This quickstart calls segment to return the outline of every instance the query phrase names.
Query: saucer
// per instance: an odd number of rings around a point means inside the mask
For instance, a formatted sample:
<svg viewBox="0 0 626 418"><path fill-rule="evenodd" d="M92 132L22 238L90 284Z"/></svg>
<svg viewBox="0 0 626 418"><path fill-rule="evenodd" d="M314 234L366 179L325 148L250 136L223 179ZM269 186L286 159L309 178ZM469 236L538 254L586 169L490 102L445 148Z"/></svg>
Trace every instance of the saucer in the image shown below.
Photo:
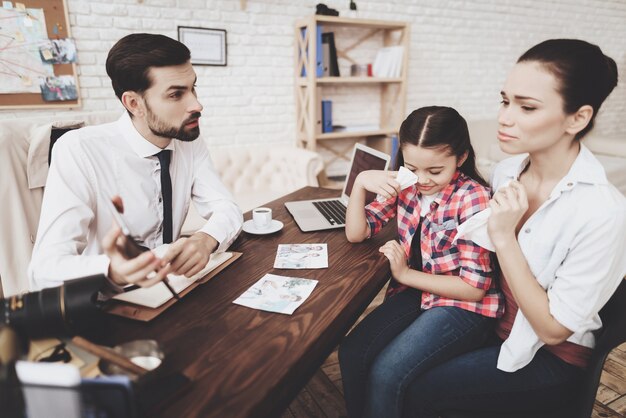
<svg viewBox="0 0 626 418"><path fill-rule="evenodd" d="M274 219L268 228L260 229L256 228L252 220L245 221L243 224L243 231L251 234L260 235L264 235L274 233L282 229L283 227L283 223L279 221Z"/></svg>

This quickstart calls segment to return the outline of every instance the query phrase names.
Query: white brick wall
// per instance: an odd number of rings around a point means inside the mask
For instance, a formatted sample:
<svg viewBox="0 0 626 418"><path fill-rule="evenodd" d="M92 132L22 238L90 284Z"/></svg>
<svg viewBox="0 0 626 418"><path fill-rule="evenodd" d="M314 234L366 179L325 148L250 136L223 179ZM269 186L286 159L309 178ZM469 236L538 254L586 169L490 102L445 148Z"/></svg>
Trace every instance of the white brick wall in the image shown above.
<svg viewBox="0 0 626 418"><path fill-rule="evenodd" d="M294 141L295 122L293 88L293 23L296 18L312 13L318 0L247 0L247 10L241 10L239 0L67 0L71 25L78 49L79 75L84 110L108 110L121 108L111 88L104 67L107 52L117 39L129 33L141 31L160 33L176 38L178 25L226 29L228 42L228 67L197 67L199 96L205 107L202 123L203 134L211 145L254 143L290 143ZM456 107L467 119L493 118L497 113L501 83L517 57L531 45L550 37L577 37L599 44L618 64L622 79L626 81L626 2L619 0L453 0L435 2L423 0L357 0L360 17L407 21L411 23L411 41L407 109L397 111L404 112L425 105L438 104ZM334 118L336 123L367 123L378 117L379 110L370 87L347 88L338 87L326 90L334 99ZM605 134L626 139L626 82L623 81L605 105L598 119L597 129ZM2 110L0 119L58 113L39 110ZM326 0L326 4L346 14L349 2L345 0ZM337 43L342 45L352 41L337 33ZM372 60L373 56L365 49L360 59ZM345 63L340 63L343 73L350 71Z"/></svg>

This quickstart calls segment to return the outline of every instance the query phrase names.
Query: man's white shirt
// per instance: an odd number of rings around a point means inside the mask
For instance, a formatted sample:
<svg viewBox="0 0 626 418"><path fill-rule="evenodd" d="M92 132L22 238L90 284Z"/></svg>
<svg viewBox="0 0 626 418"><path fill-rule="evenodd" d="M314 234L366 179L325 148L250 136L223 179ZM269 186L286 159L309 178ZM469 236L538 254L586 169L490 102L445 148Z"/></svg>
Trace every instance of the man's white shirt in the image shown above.
<svg viewBox="0 0 626 418"><path fill-rule="evenodd" d="M64 280L108 272L109 261L101 246L102 239L114 224L106 201L115 195L121 196L124 206L124 218L134 238L145 247L154 248L162 244L163 218L159 159L154 155L162 150L139 135L126 111L119 120L108 124L87 127L68 132L55 144L43 198L39 227L28 274L31 290L60 285ZM241 230L243 219L241 211L215 171L204 141L200 138L189 143L173 139L166 148L172 151L170 170L172 182L172 214L174 239L178 238L192 199L200 215L208 220L200 230L210 235L220 243L218 251L223 251L234 241Z"/></svg>

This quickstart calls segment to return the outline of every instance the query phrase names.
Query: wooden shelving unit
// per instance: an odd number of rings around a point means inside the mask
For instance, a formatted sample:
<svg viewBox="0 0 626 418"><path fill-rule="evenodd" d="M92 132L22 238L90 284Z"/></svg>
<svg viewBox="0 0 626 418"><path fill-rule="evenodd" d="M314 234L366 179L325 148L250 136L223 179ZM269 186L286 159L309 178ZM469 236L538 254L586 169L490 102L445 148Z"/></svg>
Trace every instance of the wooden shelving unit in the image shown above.
<svg viewBox="0 0 626 418"><path fill-rule="evenodd" d="M358 19L313 15L295 22L295 55L294 77L296 104L296 134L298 145L316 151L320 146L327 149L338 158L348 159L352 148L352 144L339 151L329 145L331 140L350 139L359 140L365 138L367 144L387 153L391 151L391 136L396 135L406 112L407 71L410 33L410 26L404 22ZM404 49L400 78L354 77L347 75L339 77L316 77L316 70L316 32L319 25L325 33L341 28L342 34L349 33L354 29L354 41L342 48L337 47L337 57L352 63L358 63L350 56L367 40L382 33L381 47L401 45ZM321 133L320 102L324 96L323 88L341 86L347 88L357 85L368 85L379 90L380 110L378 129L366 131L348 131ZM355 103L359 103L359 97L355 94Z"/></svg>

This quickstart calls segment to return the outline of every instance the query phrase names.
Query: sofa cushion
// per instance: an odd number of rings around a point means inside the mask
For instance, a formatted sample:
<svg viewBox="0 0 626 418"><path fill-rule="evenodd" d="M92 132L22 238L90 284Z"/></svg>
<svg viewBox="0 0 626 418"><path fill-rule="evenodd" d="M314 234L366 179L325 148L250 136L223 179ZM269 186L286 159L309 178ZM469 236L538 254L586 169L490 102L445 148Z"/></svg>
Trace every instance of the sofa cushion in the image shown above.
<svg viewBox="0 0 626 418"><path fill-rule="evenodd" d="M589 136L582 141L595 155L603 155L620 157L622 158L626 158L626 141L618 138L595 136L592 131Z"/></svg>
<svg viewBox="0 0 626 418"><path fill-rule="evenodd" d="M318 186L317 176L323 170L323 163L321 158L317 153L290 145L275 144L270 146L260 145L246 145L217 148L210 147L210 154L217 172L226 186L232 193L237 204L245 212L306 186ZM198 214L192 204L182 229L182 235L190 235L201 227L205 221Z"/></svg>

